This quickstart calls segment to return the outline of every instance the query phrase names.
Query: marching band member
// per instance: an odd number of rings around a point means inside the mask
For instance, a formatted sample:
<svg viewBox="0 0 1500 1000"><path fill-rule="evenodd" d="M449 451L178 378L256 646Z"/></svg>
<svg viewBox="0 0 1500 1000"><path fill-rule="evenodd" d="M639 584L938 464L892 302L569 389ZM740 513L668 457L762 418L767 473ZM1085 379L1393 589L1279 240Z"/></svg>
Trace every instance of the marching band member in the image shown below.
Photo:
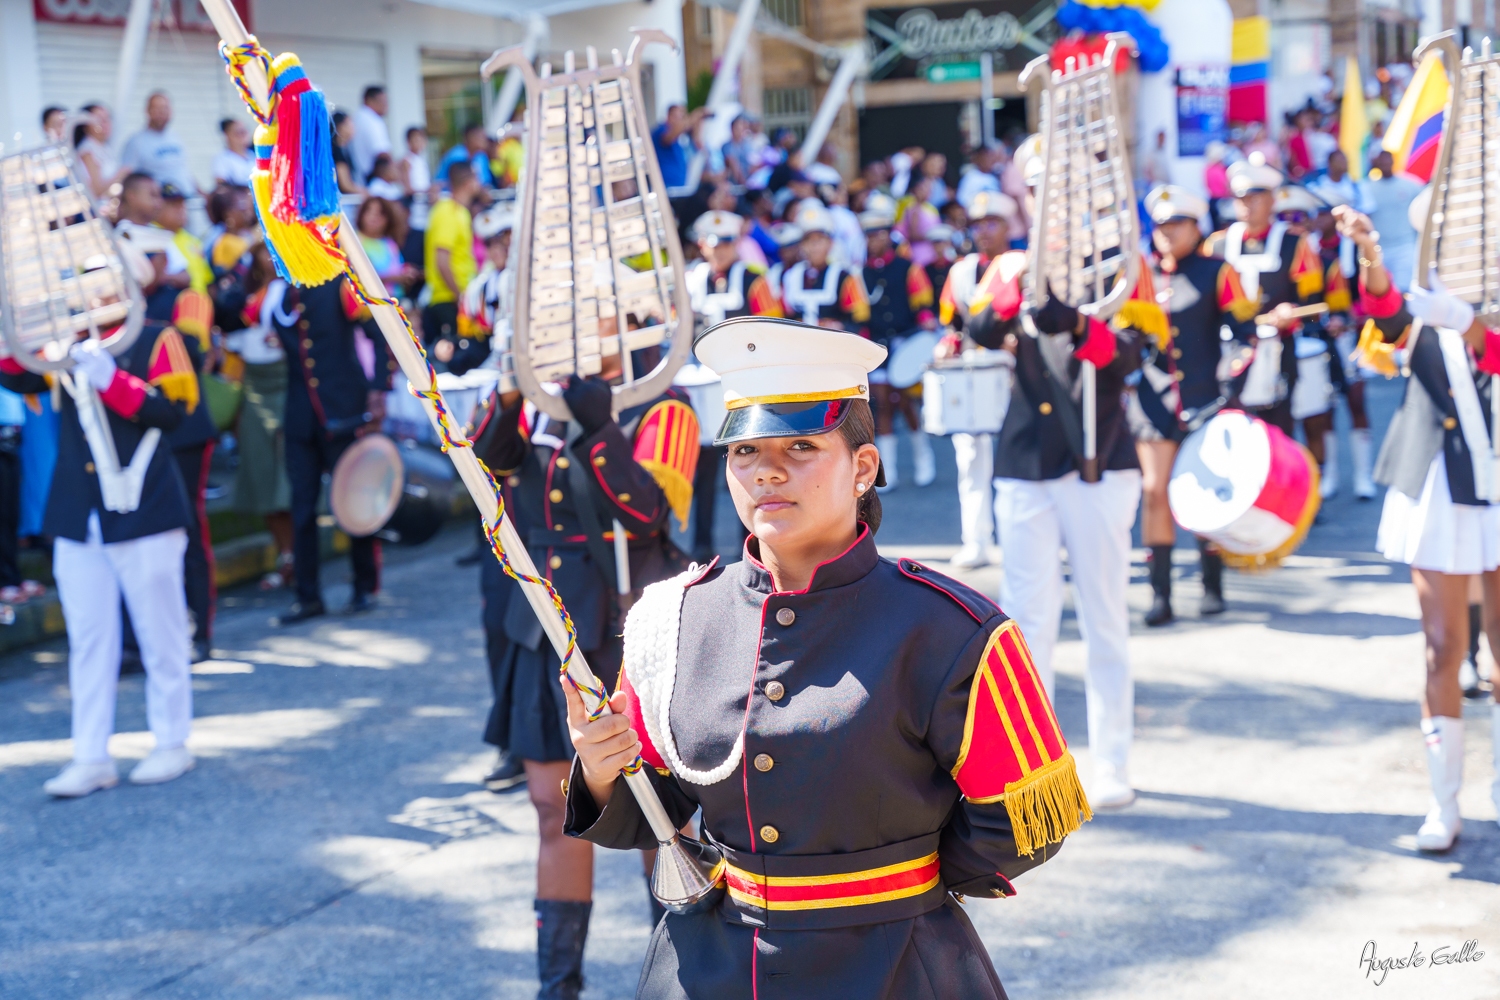
<svg viewBox="0 0 1500 1000"><path fill-rule="evenodd" d="M833 226L832 216L820 205L813 204L803 207L797 214L796 225L803 235L799 245L800 259L786 268L781 279L781 298L784 314L811 325L854 332L862 330L871 318L868 298L859 272L830 262Z"/></svg>
<svg viewBox="0 0 1500 1000"><path fill-rule="evenodd" d="M1400 372L1395 351L1403 350L1411 376L1376 463L1375 480L1388 486L1376 544L1388 560L1409 564L1421 611L1426 647L1426 679L1421 718L1432 794L1430 808L1415 838L1419 850L1449 850L1463 828L1457 799L1462 783L1464 748L1463 698L1458 672L1467 647L1469 577L1481 577L1485 625L1492 649L1500 649L1500 489L1487 420L1488 398L1500 369L1500 333L1476 319L1472 307L1447 293L1432 273L1432 291L1414 287L1408 304L1394 285L1368 218L1346 206L1335 210L1342 232L1358 246L1361 311L1371 317L1362 331L1358 350L1364 363L1390 377ZM1491 796L1500 809L1500 702L1491 703L1496 773Z"/></svg>
<svg viewBox="0 0 1500 1000"><path fill-rule="evenodd" d="M42 532L55 538L53 566L68 634L74 760L43 787L50 796L77 797L117 785L119 777L106 745L113 731L122 642L121 600L131 615L146 673L147 718L156 747L130 774L131 782L145 784L174 780L195 765L185 745L192 722L191 633L184 589L184 558L192 516L180 472L163 437L173 431L199 403L197 374L177 329L148 319L138 339L118 360L91 340L72 346L73 370L64 380L57 457ZM0 361L0 384L17 393L47 393L47 381L8 358Z"/></svg>
<svg viewBox="0 0 1500 1000"><path fill-rule="evenodd" d="M1209 205L1197 195L1173 185L1159 185L1146 195L1145 207L1155 225L1152 237L1156 253L1150 270L1143 275L1142 288L1121 310L1120 322L1133 326L1143 335L1147 354L1135 392L1130 395L1127 413L1142 471L1142 542L1147 548L1153 603L1144 620L1149 627L1172 622L1172 553L1177 531L1168 500L1168 487L1178 446L1185 432L1184 420L1227 395L1219 379L1222 328L1229 328L1237 340L1248 343L1254 335L1253 326L1225 307L1219 291L1237 279L1233 269L1222 260L1200 253L1203 236L1199 220L1207 216ZM1224 611L1222 587L1223 559L1210 542L1198 539L1204 592L1199 611L1204 616Z"/></svg>
<svg viewBox="0 0 1500 1000"><path fill-rule="evenodd" d="M515 271L508 266L515 219L514 213L507 208L495 207L479 214L473 221L475 235L485 246L485 259L481 270L465 289L459 301L456 338L441 338L434 346L434 357L446 363L450 371L460 375L480 365L501 363L499 355L508 349L515 299Z"/></svg>
<svg viewBox="0 0 1500 1000"><path fill-rule="evenodd" d="M1135 800L1127 772L1133 720L1133 693L1128 652L1129 617L1126 597L1130 572L1131 532L1141 494L1139 463L1126 422L1123 396L1126 377L1140 366L1137 335L1126 326L1114 331L1052 296L1034 315L1035 338L1023 330L1020 317L1027 253L1012 250L997 257L986 270L967 308L954 310L953 323L982 347L1005 350L1016 358L1012 397L994 449L995 517L1004 556L1000 603L1029 637L1037 669L1050 694L1053 688L1052 653L1060 627L1064 584L1059 549L1067 547L1079 609L1079 624L1088 649L1086 687L1090 746L1096 767L1089 800L1099 807L1123 807ZM1102 480L1087 484L1080 476L1083 443L1080 372L1084 360L1096 364L1097 454Z"/></svg>
<svg viewBox="0 0 1500 1000"><path fill-rule="evenodd" d="M1312 301L1323 289L1323 273L1316 248L1299 229L1274 218L1277 190L1283 185L1283 175L1255 152L1247 159L1231 166L1227 172L1241 220L1208 238L1203 253L1225 260L1234 269L1236 280L1226 281L1220 289L1220 305L1244 320L1270 312L1274 321L1258 328L1255 357L1240 393L1240 402L1249 413L1293 435L1290 396L1297 374L1297 361L1292 341L1302 324L1289 313L1292 307Z"/></svg>
<svg viewBox="0 0 1500 1000"><path fill-rule="evenodd" d="M916 331L937 329L933 287L925 269L915 264L893 241L894 216L878 209L864 212L859 218L867 243L867 258L863 268L863 279L870 303L869 334L874 341L892 352ZM922 426L920 411L915 396L889 384L884 364L870 375L876 423L876 443L887 473L887 489L897 486L897 436L894 429L894 417L899 411L906 422L913 446L915 483L920 488L931 484L936 477L936 464L931 444Z"/></svg>
<svg viewBox="0 0 1500 1000"><path fill-rule="evenodd" d="M574 379L562 391L577 427L557 423L513 392L491 398L476 420L479 453L504 487L507 506L538 567L556 587L576 626L578 647L608 689L619 672L624 611L613 553L615 522L627 530L630 557L629 578L634 591L671 575L685 562L666 539L668 513L686 522L699 447L698 423L682 391L673 387L656 399L613 415L609 380L621 377L619 354L605 357L602 377ZM536 895L538 966L542 998L576 997L582 986L582 963L592 898L592 845L563 837L564 802L560 787L572 760L558 658L528 602L513 587L499 622L504 638L494 703L484 738L523 761L529 794L538 814L541 834ZM486 614L487 632L495 616Z"/></svg>
<svg viewBox="0 0 1500 1000"><path fill-rule="evenodd" d="M980 296L980 281L996 259L1009 251L1009 219L1015 210L1015 200L997 192L980 191L969 206L971 230L977 251L959 260L948 273L939 301L939 322L945 327L956 332L939 345L938 353L945 357L961 353L964 325L958 314L967 312ZM992 493L994 441L992 435L951 434L957 464L961 522L961 548L949 564L963 569L987 565L994 531Z"/></svg>
<svg viewBox="0 0 1500 1000"><path fill-rule="evenodd" d="M576 691L567 691L570 732L578 755L567 781L567 834L617 849L654 846L655 838L619 773L639 755L673 822L684 823L701 807L704 837L724 852L727 893L714 911L668 916L653 933L636 993L639 1000L776 997L875 1000L929 996L1002 999L1004 991L959 899L1011 896L1013 878L1055 856L1058 842L1092 814L1019 628L982 595L911 560L882 559L873 538L881 522L880 464L866 386L886 352L865 338L782 320L743 318L725 322L697 340L697 355L723 378L729 412L716 438L730 447L729 487L749 537L742 562L699 566L647 590L626 623L626 660L613 714L590 723Z"/></svg>
<svg viewBox="0 0 1500 1000"><path fill-rule="evenodd" d="M780 315L779 293L767 278L765 269L739 259L737 244L744 222L740 216L730 212L712 211L700 216L693 225L693 232L703 257L688 268L685 275L693 310L703 330L727 318L746 315Z"/></svg>
<svg viewBox="0 0 1500 1000"><path fill-rule="evenodd" d="M365 372L355 349L354 333L357 323L370 316L345 276L319 286L287 290L282 309L289 313L301 308L295 329L276 326L289 360L285 426L285 455L291 487L296 600L275 624L289 625L327 613L321 592L318 505L324 472L331 472L344 450L360 436L379 428L385 413L385 395L390 389L393 361L388 360L384 338L369 338L375 352L373 377ZM350 539L350 558L354 574L353 596L345 611L355 613L369 609L379 586L379 544L374 535Z"/></svg>

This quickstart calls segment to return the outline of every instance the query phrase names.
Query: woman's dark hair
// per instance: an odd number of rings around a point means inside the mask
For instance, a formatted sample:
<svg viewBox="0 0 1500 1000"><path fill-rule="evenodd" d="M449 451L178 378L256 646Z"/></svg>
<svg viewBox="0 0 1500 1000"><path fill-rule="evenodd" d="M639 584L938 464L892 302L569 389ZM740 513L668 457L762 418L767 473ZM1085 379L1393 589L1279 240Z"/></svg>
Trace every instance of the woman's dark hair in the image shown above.
<svg viewBox="0 0 1500 1000"><path fill-rule="evenodd" d="M88 121L81 121L74 125L72 140L75 149L80 146L87 136ZM80 115L92 115L103 106L95 102L80 107Z"/></svg>
<svg viewBox="0 0 1500 1000"><path fill-rule="evenodd" d="M875 443L875 422L869 402L861 399L854 399L849 402L850 411L838 430L840 435L852 453L862 446ZM872 482L868 488L859 498L857 506L857 520L865 523L873 536L878 530L883 518L882 503Z"/></svg>
<svg viewBox="0 0 1500 1000"><path fill-rule="evenodd" d="M403 244L407 233L404 211L396 204L386 199L370 196L361 204L356 217L356 228L363 234L365 216L370 207L377 207L382 211L386 221L385 237L393 240L399 246Z"/></svg>

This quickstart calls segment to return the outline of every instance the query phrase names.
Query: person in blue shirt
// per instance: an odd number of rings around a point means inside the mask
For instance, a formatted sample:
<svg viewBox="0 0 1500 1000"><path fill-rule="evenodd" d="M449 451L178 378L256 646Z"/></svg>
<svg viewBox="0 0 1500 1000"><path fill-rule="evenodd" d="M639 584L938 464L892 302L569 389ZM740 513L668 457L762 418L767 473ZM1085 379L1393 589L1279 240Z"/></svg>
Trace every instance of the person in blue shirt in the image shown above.
<svg viewBox="0 0 1500 1000"><path fill-rule="evenodd" d="M689 113L683 105L672 105L668 109L665 121L653 129L652 133L663 181L668 188L681 187L687 183L689 164L698 149L691 135L706 114L706 108L699 108Z"/></svg>
<svg viewBox="0 0 1500 1000"><path fill-rule="evenodd" d="M487 189L495 186L488 153L488 137L482 124L472 124L464 130L462 143L451 148L443 157L439 164L435 176L438 181L446 185L450 168L454 163L467 162L471 164L477 177Z"/></svg>

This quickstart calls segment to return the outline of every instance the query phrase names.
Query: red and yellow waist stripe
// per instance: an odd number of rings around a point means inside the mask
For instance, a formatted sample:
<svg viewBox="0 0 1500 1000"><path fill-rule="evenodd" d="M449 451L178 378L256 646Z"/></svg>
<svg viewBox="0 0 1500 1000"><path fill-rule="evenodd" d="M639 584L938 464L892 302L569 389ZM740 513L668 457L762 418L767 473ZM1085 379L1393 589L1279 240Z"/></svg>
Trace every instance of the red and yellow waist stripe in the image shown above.
<svg viewBox="0 0 1500 1000"><path fill-rule="evenodd" d="M938 885L941 879L938 853L934 852L924 857L874 869L834 875L797 877L760 875L726 863L725 874L728 895L740 903L769 910L808 910L858 906L880 903L922 895Z"/></svg>

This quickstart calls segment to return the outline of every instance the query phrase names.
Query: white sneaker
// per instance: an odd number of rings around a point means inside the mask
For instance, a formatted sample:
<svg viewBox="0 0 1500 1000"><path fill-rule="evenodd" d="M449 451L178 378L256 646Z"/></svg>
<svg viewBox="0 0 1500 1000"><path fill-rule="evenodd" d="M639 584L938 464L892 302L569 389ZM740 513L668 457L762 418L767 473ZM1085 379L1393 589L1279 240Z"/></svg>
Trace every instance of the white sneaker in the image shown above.
<svg viewBox="0 0 1500 1000"><path fill-rule="evenodd" d="M1461 832L1462 824L1457 799L1461 787L1464 744L1462 718L1435 716L1421 721L1421 727L1426 740L1426 749L1432 795L1429 811L1416 835L1416 846L1421 851L1440 852L1450 849Z"/></svg>
<svg viewBox="0 0 1500 1000"><path fill-rule="evenodd" d="M988 565L990 560L983 547L971 545L965 545L949 561L951 567L962 569L973 569Z"/></svg>
<svg viewBox="0 0 1500 1000"><path fill-rule="evenodd" d="M112 759L96 762L71 762L57 776L44 783L44 791L51 796L69 798L86 796L95 791L113 788L119 783L118 771Z"/></svg>
<svg viewBox="0 0 1500 1000"><path fill-rule="evenodd" d="M1092 787L1087 793L1090 806L1095 809L1122 809L1132 804L1137 796L1126 779L1111 768L1098 768Z"/></svg>
<svg viewBox="0 0 1500 1000"><path fill-rule="evenodd" d="M130 772L130 781L135 784L154 784L167 782L176 779L194 767L196 763L190 752L184 747L167 749L156 748L146 758Z"/></svg>
<svg viewBox="0 0 1500 1000"><path fill-rule="evenodd" d="M1373 450L1371 433L1370 429L1354 429L1351 434L1351 446L1354 462L1354 495L1361 500L1371 499L1376 495L1377 489L1372 477L1373 462L1372 458Z"/></svg>

